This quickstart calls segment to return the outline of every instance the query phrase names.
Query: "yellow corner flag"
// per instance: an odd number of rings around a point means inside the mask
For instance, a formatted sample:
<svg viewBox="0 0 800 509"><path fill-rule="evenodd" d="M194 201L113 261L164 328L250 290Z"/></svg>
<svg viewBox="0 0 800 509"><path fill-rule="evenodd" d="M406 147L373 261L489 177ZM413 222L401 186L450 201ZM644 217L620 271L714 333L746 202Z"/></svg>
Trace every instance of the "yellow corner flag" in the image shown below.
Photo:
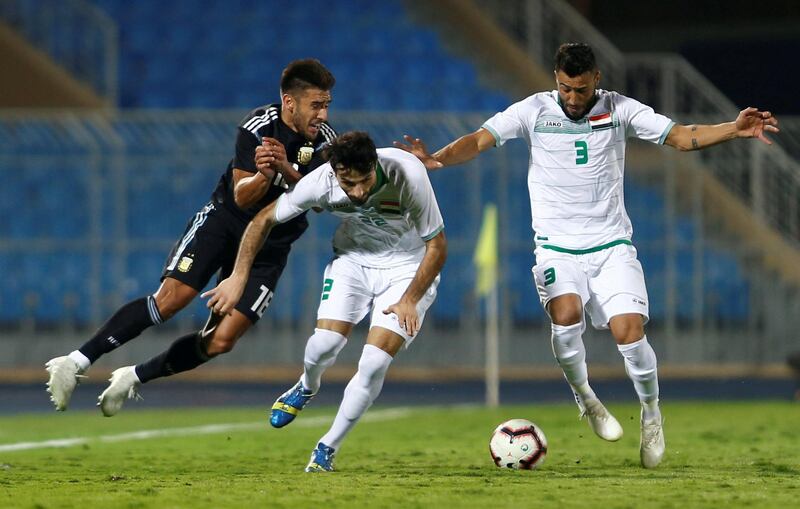
<svg viewBox="0 0 800 509"><path fill-rule="evenodd" d="M498 269L498 231L497 209L494 204L487 204L484 208L482 225L480 231L473 260L477 268L476 293L480 296L487 296L496 285Z"/></svg>

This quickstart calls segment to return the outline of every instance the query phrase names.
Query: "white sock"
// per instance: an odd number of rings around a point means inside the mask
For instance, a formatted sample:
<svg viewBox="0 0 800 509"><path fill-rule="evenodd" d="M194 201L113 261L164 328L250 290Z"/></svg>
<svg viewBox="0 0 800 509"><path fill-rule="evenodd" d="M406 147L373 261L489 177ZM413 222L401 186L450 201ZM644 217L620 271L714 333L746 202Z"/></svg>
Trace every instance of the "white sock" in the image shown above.
<svg viewBox="0 0 800 509"><path fill-rule="evenodd" d="M381 391L385 375L393 359L391 355L376 346L368 344L364 347L358 366L358 370L345 389L343 398L332 426L329 430L319 441L337 450L347 434L371 405Z"/></svg>
<svg viewBox="0 0 800 509"><path fill-rule="evenodd" d="M626 371L633 384L642 405L642 420L660 419L661 415L658 406L659 388L657 374L657 359L654 351L644 335L641 340L628 344L618 345L618 349L624 358Z"/></svg>
<svg viewBox="0 0 800 509"><path fill-rule="evenodd" d="M78 350L75 350L68 354L68 357L76 363L82 372L86 371L91 365L91 361L84 355Z"/></svg>
<svg viewBox="0 0 800 509"><path fill-rule="evenodd" d="M340 334L331 330L315 328L315 333L308 339L305 350L304 359L304 372L301 378L301 381L304 388L315 393L319 390L321 383L321 378L326 369L334 363L339 353L347 342L347 338Z"/></svg>
<svg viewBox="0 0 800 509"><path fill-rule="evenodd" d="M584 344L582 340L583 322L567 326L551 324L551 342L554 355L563 371L565 377L579 399L579 403L591 399L596 399L596 396L588 383L588 371L586 363L586 354Z"/></svg>

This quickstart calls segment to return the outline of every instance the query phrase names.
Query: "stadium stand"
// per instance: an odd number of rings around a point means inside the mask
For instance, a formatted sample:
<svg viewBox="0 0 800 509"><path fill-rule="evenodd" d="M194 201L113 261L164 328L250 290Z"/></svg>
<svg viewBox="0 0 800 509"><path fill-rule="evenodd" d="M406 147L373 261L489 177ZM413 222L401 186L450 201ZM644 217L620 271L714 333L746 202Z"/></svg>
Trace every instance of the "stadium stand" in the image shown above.
<svg viewBox="0 0 800 509"><path fill-rule="evenodd" d="M120 63L120 107L191 108L252 107L274 96L275 78L289 59L314 56L330 67L340 81L336 91L336 108L343 110L422 111L434 109L453 111L496 110L507 104L508 98L481 84L472 64L447 53L435 31L412 23L400 2L395 0L376 2L358 0L304 2L302 10L288 2L177 2L97 0L96 4L111 16L119 25Z"/></svg>
<svg viewBox="0 0 800 509"><path fill-rule="evenodd" d="M14 219L0 223L0 238L10 242L0 255L10 277L0 296L0 323L13 324L31 318L44 325L65 321L87 326L125 300L152 291L166 255L192 213L206 200L232 152L233 129L239 113L210 119L135 114L73 120L67 124L29 119L0 122L0 154L14 161L16 171L7 172L0 193L0 213ZM123 108L218 109L251 107L276 98L274 85L281 68L292 58L316 55L338 76L332 122L340 131L361 126L375 133L379 145L387 145L407 131L423 137L434 148L450 140L455 133L436 128L434 122L375 122L374 129L360 117L337 117L347 110L485 112L475 116L474 129L488 113L504 109L512 99L483 85L473 64L447 51L434 30L413 23L399 1L303 2L303 9L291 8L292 2L175 2L100 0L95 2L119 24L119 105ZM474 277L471 259L481 201L505 201L501 238L503 245L504 288L513 319L522 324L545 320L532 288L530 214L526 189L522 184L527 166L527 148L516 143L500 158L482 160L478 195L475 182L454 174L433 176L453 246L433 316L442 321L459 321L470 301ZM687 287L700 270L706 297L705 308L713 321L732 323L748 315L748 282L733 255L709 245L704 248L701 268L689 250L699 235L688 217L678 216L675 226L679 288ZM653 319L663 320L668 259L660 242L668 232L662 188L637 181L635 167L626 185L627 206L635 225L635 238L648 279ZM272 320L295 320L315 302L322 258L298 249L282 283L283 298L271 310ZM54 256L47 246L20 254L12 241L63 241L70 247ZM333 223L314 216L316 247L326 249ZM695 308L690 296L679 295L677 309L678 321L691 321ZM205 321L204 303L199 300L186 312L197 325ZM510 170L506 188L500 189L494 178L501 165ZM102 273L95 297L87 274L95 274ZM467 197L478 196L471 213L461 213ZM324 13L323 20L309 18L309 13ZM388 29L380 28L384 19L394 20ZM103 309L90 305L99 298Z"/></svg>

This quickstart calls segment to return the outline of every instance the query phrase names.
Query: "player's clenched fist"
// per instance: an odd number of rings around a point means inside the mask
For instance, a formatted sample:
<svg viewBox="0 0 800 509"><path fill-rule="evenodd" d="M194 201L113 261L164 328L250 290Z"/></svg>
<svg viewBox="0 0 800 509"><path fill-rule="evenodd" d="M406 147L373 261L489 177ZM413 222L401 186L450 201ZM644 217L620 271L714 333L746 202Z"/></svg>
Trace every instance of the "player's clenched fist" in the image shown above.
<svg viewBox="0 0 800 509"><path fill-rule="evenodd" d="M283 173L291 166L288 160L284 145L276 139L267 137L263 137L261 146L257 147L256 152L256 165L260 172L264 173L262 167L275 172Z"/></svg>
<svg viewBox="0 0 800 509"><path fill-rule="evenodd" d="M269 181L273 179L276 172L273 167L274 161L274 157L268 147L263 145L256 147L255 156L256 169Z"/></svg>

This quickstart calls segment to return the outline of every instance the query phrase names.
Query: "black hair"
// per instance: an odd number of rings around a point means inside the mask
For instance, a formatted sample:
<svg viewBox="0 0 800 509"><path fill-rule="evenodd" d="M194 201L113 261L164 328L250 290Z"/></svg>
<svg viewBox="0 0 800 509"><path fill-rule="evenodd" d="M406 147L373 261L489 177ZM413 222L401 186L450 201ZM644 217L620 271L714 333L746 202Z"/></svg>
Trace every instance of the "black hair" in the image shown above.
<svg viewBox="0 0 800 509"><path fill-rule="evenodd" d="M317 88L324 91L330 91L335 84L335 79L333 75L322 63L315 59L303 59L290 62L283 71L281 76L280 87L281 93L296 93L311 88Z"/></svg>
<svg viewBox="0 0 800 509"><path fill-rule="evenodd" d="M370 137L366 132L358 131L352 131L340 135L327 145L323 153L324 157L329 161L334 171L338 170L340 166L355 171L360 174L366 174L370 172L374 169L377 158L376 146Z"/></svg>
<svg viewBox="0 0 800 509"><path fill-rule="evenodd" d="M555 71L562 71L570 77L574 77L589 72L597 70L597 66L594 54L590 46L584 43L565 43L560 45L555 55Z"/></svg>

